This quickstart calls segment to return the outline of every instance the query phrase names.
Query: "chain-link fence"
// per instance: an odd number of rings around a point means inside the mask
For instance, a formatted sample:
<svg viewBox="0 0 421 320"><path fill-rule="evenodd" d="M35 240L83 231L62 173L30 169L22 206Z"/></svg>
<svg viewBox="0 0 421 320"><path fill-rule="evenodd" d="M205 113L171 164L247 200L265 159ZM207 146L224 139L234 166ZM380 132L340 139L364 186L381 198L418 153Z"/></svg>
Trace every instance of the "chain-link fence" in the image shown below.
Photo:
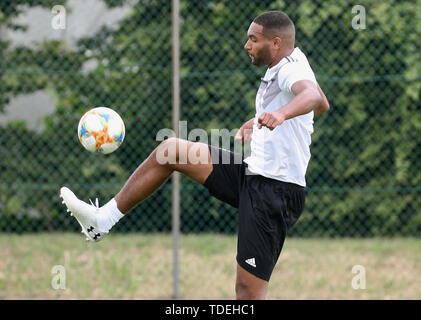
<svg viewBox="0 0 421 320"><path fill-rule="evenodd" d="M181 73L181 120L187 121L188 129L201 128L206 130L238 128L254 115L254 99L260 79L266 70L252 65L243 47L247 37L247 30L254 17L266 10L284 10L296 24L296 43L308 57L320 85L329 99L332 110L316 119L311 148L312 156L307 173L307 195L305 212L290 232L289 237L419 237L421 233L420 186L420 108L419 11L415 1L364 1L358 8L353 1L212 0L181 0ZM172 128L171 1L163 0L128 1L98 0L90 8L91 15L87 15L84 1L68 1L61 4L66 10L66 21L58 19L61 10L51 13L56 1L0 1L0 108L1 114L0 139L0 231L10 233L49 231L79 231L78 223L67 216L58 196L59 188L64 184L85 200L98 197L103 204L119 191L127 178L157 145L156 135L161 128ZM237 227L237 214L234 209L210 196L205 188L182 176L181 183L181 230L182 234L208 232L235 234ZM117 111L125 121L126 137L120 149L108 156L91 154L82 148L76 134L78 122L83 113L95 106L107 106ZM142 203L113 228L113 232L169 232L171 228L171 183L170 179L159 191Z"/></svg>

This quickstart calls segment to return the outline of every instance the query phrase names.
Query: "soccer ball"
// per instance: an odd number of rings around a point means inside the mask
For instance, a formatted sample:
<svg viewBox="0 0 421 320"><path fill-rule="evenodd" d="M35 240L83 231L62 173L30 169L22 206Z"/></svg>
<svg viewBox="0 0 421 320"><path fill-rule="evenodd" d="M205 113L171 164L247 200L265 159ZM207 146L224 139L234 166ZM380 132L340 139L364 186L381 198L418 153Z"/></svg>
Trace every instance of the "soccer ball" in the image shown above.
<svg viewBox="0 0 421 320"><path fill-rule="evenodd" d="M78 134L79 140L85 149L94 153L109 154L117 150L122 143L125 136L125 125L118 113L111 109L106 107L97 107L90 110L83 115L79 122L78 129Z"/></svg>

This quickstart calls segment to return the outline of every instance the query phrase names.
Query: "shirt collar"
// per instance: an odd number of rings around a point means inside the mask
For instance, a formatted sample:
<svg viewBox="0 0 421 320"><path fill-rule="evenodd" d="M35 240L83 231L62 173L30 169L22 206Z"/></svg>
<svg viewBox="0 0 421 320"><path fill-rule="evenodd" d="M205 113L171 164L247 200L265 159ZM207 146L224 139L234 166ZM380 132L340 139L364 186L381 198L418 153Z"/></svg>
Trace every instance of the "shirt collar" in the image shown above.
<svg viewBox="0 0 421 320"><path fill-rule="evenodd" d="M265 76L261 80L268 81L272 80L274 76L280 69L283 66L287 63L291 61L291 60L286 57L284 57L274 66L267 69ZM291 54L291 55L298 49L299 51L298 47L296 47Z"/></svg>

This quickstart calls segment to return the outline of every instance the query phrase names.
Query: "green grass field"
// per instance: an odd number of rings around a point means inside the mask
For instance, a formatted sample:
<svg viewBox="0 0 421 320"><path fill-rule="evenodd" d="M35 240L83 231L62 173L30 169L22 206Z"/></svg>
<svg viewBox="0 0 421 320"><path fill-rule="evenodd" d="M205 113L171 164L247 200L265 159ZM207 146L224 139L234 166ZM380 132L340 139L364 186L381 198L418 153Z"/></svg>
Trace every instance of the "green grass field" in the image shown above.
<svg viewBox="0 0 421 320"><path fill-rule="evenodd" d="M111 234L100 243L87 243L81 234L44 233L22 235L6 234L0 235L0 299L172 299L172 235L154 234ZM268 295L268 299L421 299L421 239L307 239L287 238L283 251L272 276ZM236 237L212 234L184 235L180 240L180 299L234 299ZM354 275L351 268L355 265L363 265L366 272L366 289L354 290L351 285ZM56 264L64 266L66 274L66 289L52 289L52 280L58 275L51 272Z"/></svg>

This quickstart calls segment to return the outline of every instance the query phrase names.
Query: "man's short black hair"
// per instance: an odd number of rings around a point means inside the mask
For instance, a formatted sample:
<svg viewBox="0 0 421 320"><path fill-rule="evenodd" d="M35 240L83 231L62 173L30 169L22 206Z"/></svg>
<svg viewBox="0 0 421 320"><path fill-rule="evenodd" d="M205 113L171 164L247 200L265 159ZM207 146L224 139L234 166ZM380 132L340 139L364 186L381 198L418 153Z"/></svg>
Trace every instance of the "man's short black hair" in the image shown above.
<svg viewBox="0 0 421 320"><path fill-rule="evenodd" d="M253 22L262 26L263 26L263 30L276 30L283 31L289 28L294 28L294 24L287 14L281 11L267 11L256 17L253 21Z"/></svg>

